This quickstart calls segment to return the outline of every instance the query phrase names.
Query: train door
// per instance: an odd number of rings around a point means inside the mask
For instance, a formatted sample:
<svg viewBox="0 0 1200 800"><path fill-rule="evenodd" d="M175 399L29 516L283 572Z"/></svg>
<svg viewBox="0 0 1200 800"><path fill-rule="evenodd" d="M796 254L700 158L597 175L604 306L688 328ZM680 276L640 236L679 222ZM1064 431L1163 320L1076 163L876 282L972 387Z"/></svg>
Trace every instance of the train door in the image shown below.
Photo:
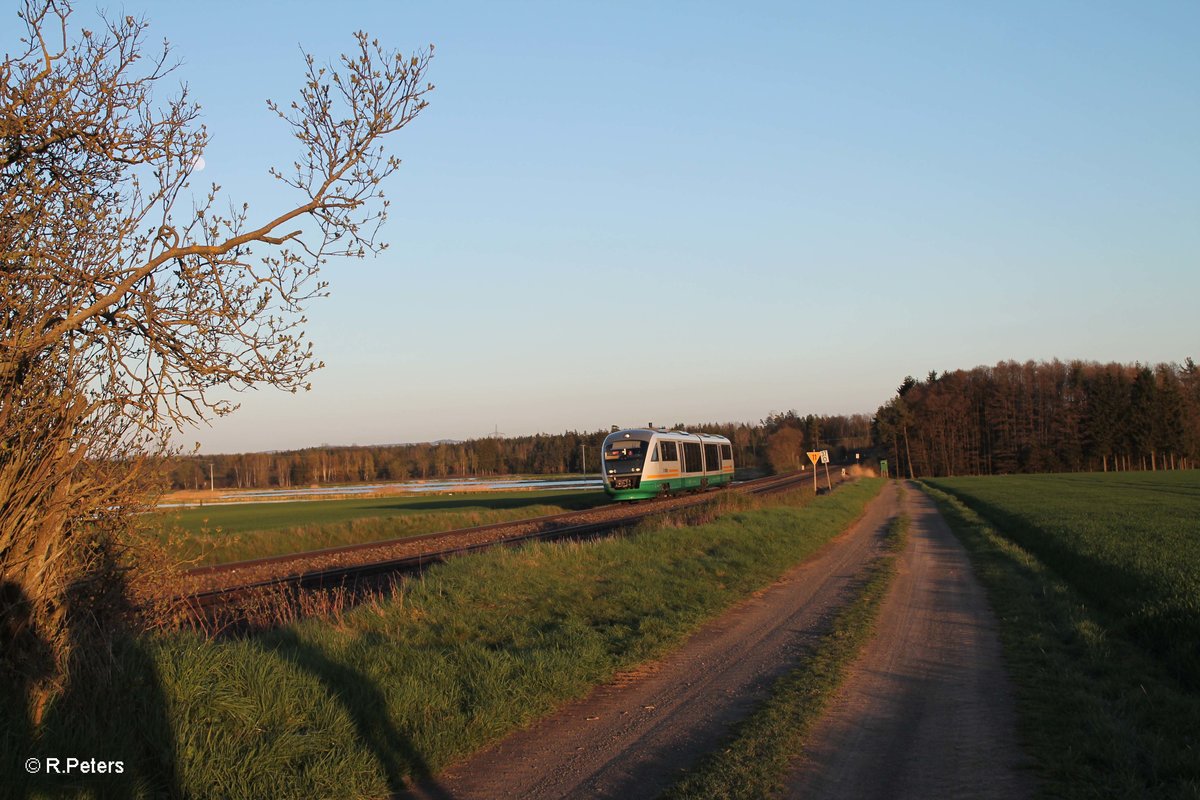
<svg viewBox="0 0 1200 800"><path fill-rule="evenodd" d="M721 465L720 446L717 444L706 444L704 446L705 476L701 486L707 486L710 476L719 476L721 473Z"/></svg>
<svg viewBox="0 0 1200 800"><path fill-rule="evenodd" d="M683 460L683 469L684 477L687 481L686 485L692 487L698 486L704 472L703 455L700 443L688 441L680 443L680 454Z"/></svg>
<svg viewBox="0 0 1200 800"><path fill-rule="evenodd" d="M660 438L658 441L656 455L659 460L659 473L663 482L660 488L663 492L670 493L672 489L681 487L680 479L682 475L681 454L677 442Z"/></svg>

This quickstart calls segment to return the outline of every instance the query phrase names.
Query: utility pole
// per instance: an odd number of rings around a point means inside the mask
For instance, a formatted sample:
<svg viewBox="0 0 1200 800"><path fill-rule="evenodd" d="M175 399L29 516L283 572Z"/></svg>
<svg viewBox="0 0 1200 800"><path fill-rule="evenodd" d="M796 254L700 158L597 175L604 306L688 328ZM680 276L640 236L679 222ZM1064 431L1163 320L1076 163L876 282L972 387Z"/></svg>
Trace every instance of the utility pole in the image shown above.
<svg viewBox="0 0 1200 800"><path fill-rule="evenodd" d="M586 476L587 471L586 466L586 457L585 444L581 443L580 447L581 451L581 470L582 474Z"/></svg>
<svg viewBox="0 0 1200 800"><path fill-rule="evenodd" d="M213 462L210 462L209 466L210 468L210 491L215 493L215 486L213 476Z"/></svg>

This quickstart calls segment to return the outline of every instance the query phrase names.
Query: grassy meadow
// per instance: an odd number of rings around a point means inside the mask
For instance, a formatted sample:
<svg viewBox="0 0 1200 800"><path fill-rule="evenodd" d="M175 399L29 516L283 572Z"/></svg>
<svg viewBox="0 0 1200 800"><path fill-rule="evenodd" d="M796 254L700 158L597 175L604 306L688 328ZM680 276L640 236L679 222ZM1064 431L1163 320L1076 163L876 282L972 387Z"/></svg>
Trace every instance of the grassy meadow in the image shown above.
<svg viewBox="0 0 1200 800"><path fill-rule="evenodd" d="M1006 660L1017 687L1021 733L1027 751L1035 760L1046 797L1200 797L1200 574L1200 471L1086 474L939 479L925 481L950 525L967 547L999 619Z"/></svg>
<svg viewBox="0 0 1200 800"><path fill-rule="evenodd" d="M455 559L404 583L392 594L331 619L311 619L253 636L212 641L190 633L148 636L120 644L121 671L91 685L74 684L48 710L34 754L79 753L126 760L125 775L80 778L81 792L120 787L122 796L378 798L400 792L408 776L427 774L528 723L619 672L669 651L706 621L769 582L849 525L883 484L867 478L815 499L809 491L765 499L722 493L706 513L696 509L641 526L629 536L582 543L542 543ZM0 722L0 767L21 781L29 724L20 710L20 687L0 687L0 700L10 704ZM64 783L43 777L30 781L31 796L54 796Z"/></svg>
<svg viewBox="0 0 1200 800"><path fill-rule="evenodd" d="M223 563L352 544L398 538L592 508L610 502L604 491L507 491L300 501L221 504L161 511L149 525L152 535L169 542L172 554L184 560L204 564Z"/></svg>

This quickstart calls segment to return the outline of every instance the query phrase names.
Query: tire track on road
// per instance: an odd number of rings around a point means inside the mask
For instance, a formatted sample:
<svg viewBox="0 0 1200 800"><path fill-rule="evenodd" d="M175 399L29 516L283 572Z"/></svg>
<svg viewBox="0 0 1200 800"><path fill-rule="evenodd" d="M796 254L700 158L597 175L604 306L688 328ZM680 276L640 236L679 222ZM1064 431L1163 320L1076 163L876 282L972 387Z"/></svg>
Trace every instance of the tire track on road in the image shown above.
<svg viewBox="0 0 1200 800"><path fill-rule="evenodd" d="M837 609L847 601L862 570L878 552L889 521L898 512L897 490L889 483L853 526L770 586L703 627L675 652L596 689L589 695L416 786L410 796L420 798L655 798L705 754L719 745L731 725L751 713L779 676L794 668L807 647L824 632Z"/></svg>
<svg viewBox="0 0 1200 800"><path fill-rule="evenodd" d="M789 778L787 798L929 798L933 797L1026 798L1034 792L1029 762L1017 744L1013 690L1004 668L995 619L962 545L954 537L929 497L910 484L904 502L911 520L908 544L897 564L897 574L882 607L876 632L811 735L803 761Z"/></svg>

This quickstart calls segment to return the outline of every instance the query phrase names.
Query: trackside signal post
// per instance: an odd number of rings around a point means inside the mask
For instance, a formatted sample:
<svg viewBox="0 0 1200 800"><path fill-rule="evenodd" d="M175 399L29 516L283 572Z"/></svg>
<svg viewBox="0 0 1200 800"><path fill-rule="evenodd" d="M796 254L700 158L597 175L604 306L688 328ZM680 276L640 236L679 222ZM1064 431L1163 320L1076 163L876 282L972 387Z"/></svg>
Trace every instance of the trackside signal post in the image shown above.
<svg viewBox="0 0 1200 800"><path fill-rule="evenodd" d="M813 475L814 479L814 494L816 494L818 488L817 485L817 476L818 472L817 465L821 458L822 454L820 451L809 451L807 454L814 467Z"/></svg>

